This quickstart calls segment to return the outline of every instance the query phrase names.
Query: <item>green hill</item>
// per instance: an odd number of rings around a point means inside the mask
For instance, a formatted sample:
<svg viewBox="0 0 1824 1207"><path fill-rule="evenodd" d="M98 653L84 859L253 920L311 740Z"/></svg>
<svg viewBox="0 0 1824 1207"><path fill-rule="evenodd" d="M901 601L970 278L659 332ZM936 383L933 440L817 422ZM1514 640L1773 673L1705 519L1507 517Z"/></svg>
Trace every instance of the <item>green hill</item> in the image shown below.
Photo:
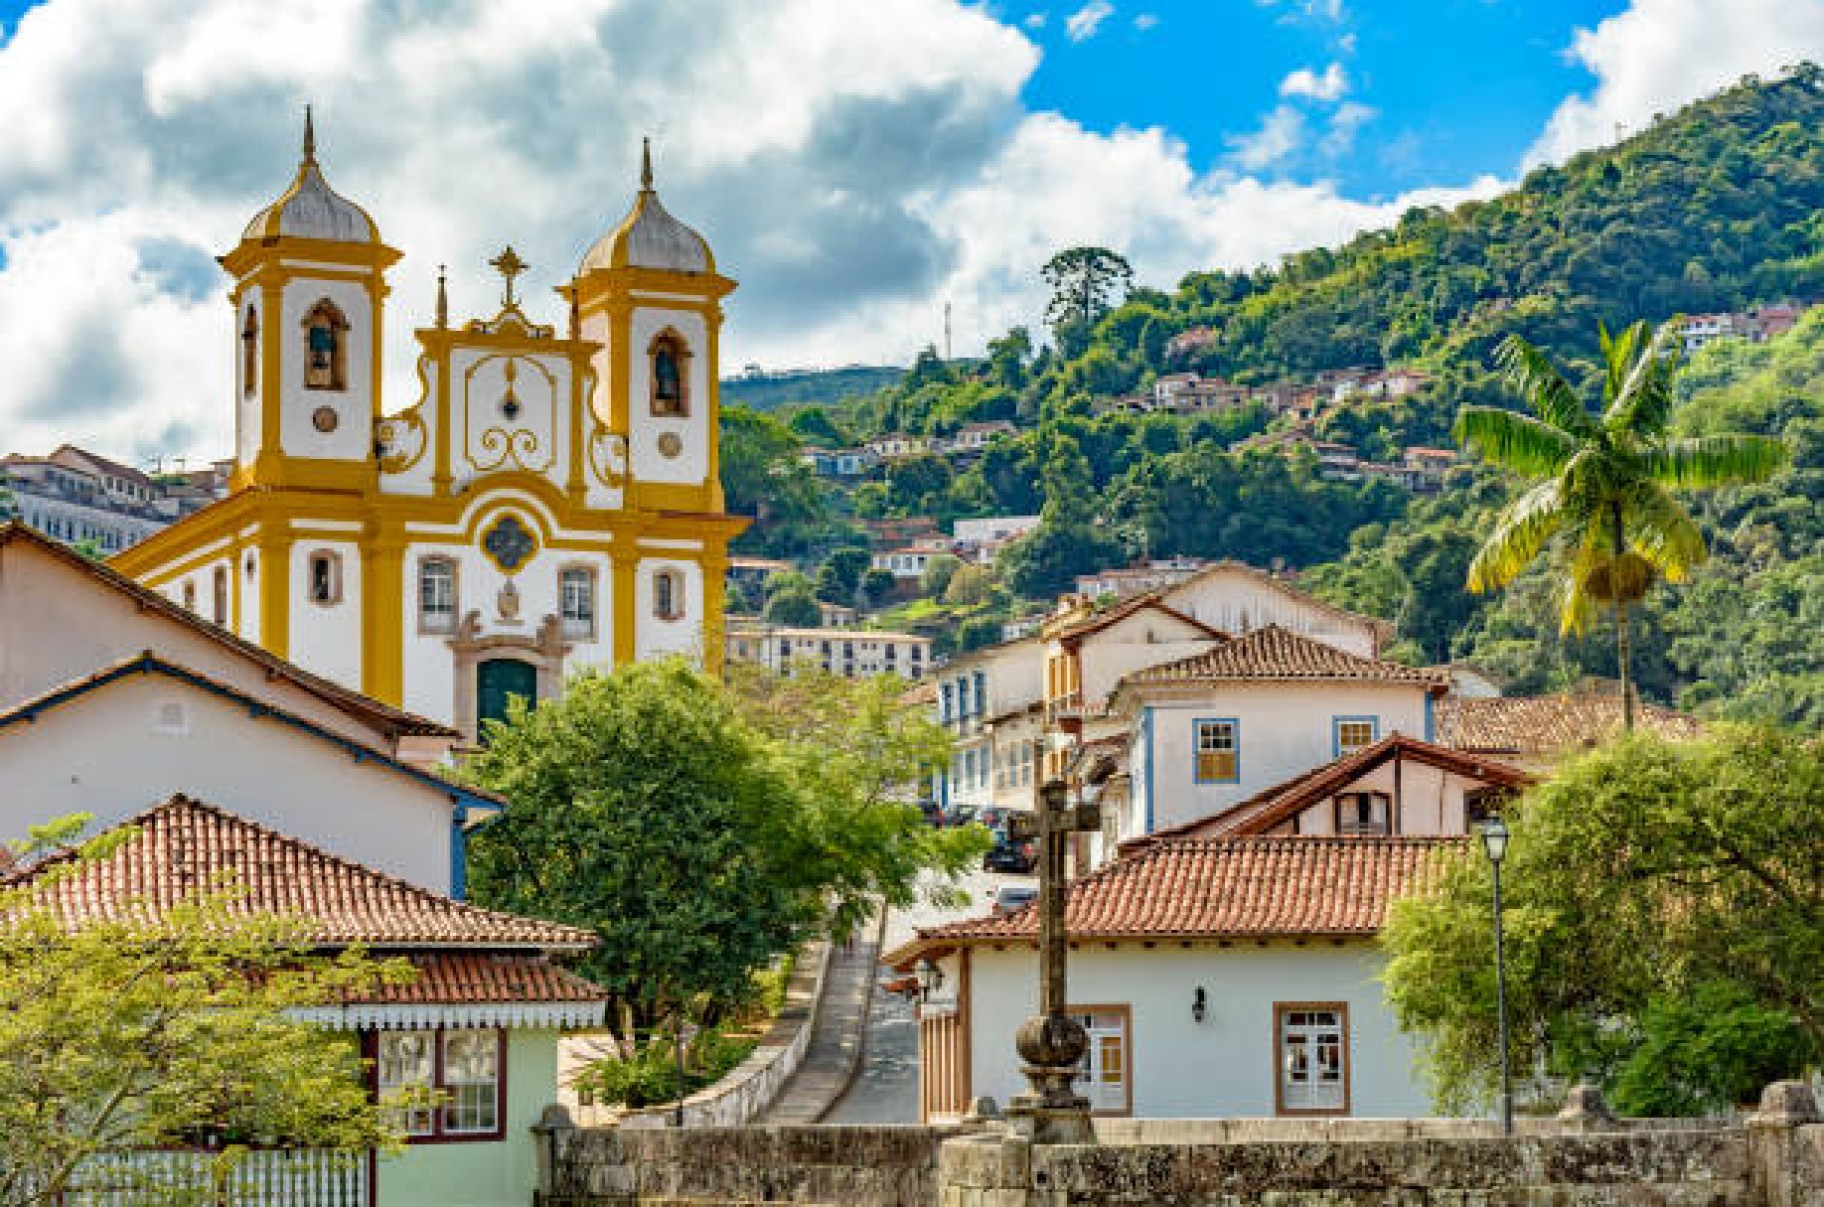
<svg viewBox="0 0 1824 1207"><path fill-rule="evenodd" d="M768 411L792 404L820 405L827 406L874 393L899 381L906 370L890 366L849 366L840 369L750 373L720 381L721 395L725 405L745 406L755 410Z"/></svg>

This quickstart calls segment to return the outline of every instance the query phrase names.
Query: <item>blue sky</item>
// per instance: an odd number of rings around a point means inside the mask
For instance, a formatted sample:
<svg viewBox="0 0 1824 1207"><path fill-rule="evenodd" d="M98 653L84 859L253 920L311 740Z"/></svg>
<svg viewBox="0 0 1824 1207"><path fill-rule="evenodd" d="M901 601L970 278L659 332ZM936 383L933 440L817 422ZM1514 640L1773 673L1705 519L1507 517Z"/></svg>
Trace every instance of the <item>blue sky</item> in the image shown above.
<svg viewBox="0 0 1824 1207"><path fill-rule="evenodd" d="M1095 130L1162 124L1186 142L1193 166L1204 172L1233 162L1239 140L1256 131L1280 104L1290 105L1310 130L1326 126L1343 103L1368 106L1350 145L1310 146L1264 167L1267 174L1302 180L1331 179L1348 195L1372 201L1420 186L1468 180L1485 173L1508 177L1561 100L1595 82L1589 69L1566 53L1578 27L1589 28L1628 7L1617 0L1385 0L1345 5L1252 2L1248 0L1112 0L1091 34L1073 40L1068 19L1091 8L1085 0L1061 4L1021 0L994 6L1041 44L1045 55L1025 92L1031 106L1059 110ZM1333 100L1280 93L1283 81L1302 67L1322 78L1337 63L1347 92Z"/></svg>
<svg viewBox="0 0 1824 1207"><path fill-rule="evenodd" d="M427 321L439 264L448 264L452 307L464 318L491 315L498 288L485 264L509 241L534 266L521 285L540 322L564 321L555 294L590 243L621 220L636 186L640 138L651 135L666 208L703 232L738 291L729 297L721 363L730 370L908 362L953 319L956 353L969 356L1016 323L1043 337L1043 263L1059 249L1093 242L1128 256L1141 283L1169 290L1191 270L1250 268L1391 223L1410 205L1451 206L1513 186L1533 162L1562 160L1741 77L1824 55L1824 0L950 0L315 0L304 6L251 0L0 0L0 364L0 450L82 441L130 458L219 455L229 442L234 333L215 259L292 179L302 106L315 103L320 159L333 186L368 209L402 259L389 275L383 407L396 411L416 397L414 328Z"/></svg>

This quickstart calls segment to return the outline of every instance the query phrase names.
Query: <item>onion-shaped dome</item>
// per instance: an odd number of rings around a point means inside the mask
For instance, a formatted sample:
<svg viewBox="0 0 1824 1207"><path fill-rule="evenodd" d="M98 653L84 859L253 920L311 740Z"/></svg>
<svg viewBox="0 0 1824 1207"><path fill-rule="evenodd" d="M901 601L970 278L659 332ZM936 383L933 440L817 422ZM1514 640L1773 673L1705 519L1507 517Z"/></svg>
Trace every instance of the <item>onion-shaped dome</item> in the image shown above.
<svg viewBox="0 0 1824 1207"><path fill-rule="evenodd" d="M676 219L663 207L653 187L649 140L643 148L641 189L630 213L615 230L602 237L589 249L578 269L579 277L599 268L643 268L684 273L713 273L716 265L706 240L693 229Z"/></svg>
<svg viewBox="0 0 1824 1207"><path fill-rule="evenodd" d="M280 236L352 243L377 243L381 241L377 226L363 209L334 191L325 180L315 157L314 131L310 111L306 109L303 154L297 176L284 194L253 217L243 232L243 240L260 240Z"/></svg>

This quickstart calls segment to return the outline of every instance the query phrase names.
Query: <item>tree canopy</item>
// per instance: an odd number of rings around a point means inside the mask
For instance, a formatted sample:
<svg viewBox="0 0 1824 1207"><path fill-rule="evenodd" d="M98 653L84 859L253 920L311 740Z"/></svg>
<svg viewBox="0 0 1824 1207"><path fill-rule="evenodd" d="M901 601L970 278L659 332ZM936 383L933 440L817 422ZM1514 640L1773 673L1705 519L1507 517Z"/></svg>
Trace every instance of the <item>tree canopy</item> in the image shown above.
<svg viewBox="0 0 1824 1207"><path fill-rule="evenodd" d="M1726 727L1701 740L1678 745L1639 735L1572 761L1503 811L1512 831L1502 872L1514 1069L1542 1067L1558 1077L1598 1076L1619 1108L1633 1114L1690 1114L1750 1101L1767 1080L1798 1075L1824 1054L1824 834L1816 824L1824 805L1824 755L1815 736ZM1419 1034L1440 1107L1453 1110L1491 1096L1497 1075L1490 869L1480 850L1466 847L1443 866L1435 891L1395 904L1381 940L1391 957L1383 979L1400 1025Z"/></svg>

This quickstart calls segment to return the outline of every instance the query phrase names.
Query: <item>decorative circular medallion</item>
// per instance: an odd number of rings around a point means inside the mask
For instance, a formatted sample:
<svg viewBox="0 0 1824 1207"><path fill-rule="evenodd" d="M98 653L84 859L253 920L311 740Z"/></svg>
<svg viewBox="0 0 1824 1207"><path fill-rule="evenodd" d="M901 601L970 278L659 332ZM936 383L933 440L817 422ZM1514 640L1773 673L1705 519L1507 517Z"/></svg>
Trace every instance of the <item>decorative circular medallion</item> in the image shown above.
<svg viewBox="0 0 1824 1207"><path fill-rule="evenodd" d="M680 455L683 449L683 442L680 436L674 432L665 432L658 437L657 446L660 453L669 458L674 458Z"/></svg>
<svg viewBox="0 0 1824 1207"><path fill-rule="evenodd" d="M524 565L537 548L536 539L515 514L508 513L495 522L482 538L482 548L503 572L511 575Z"/></svg>
<svg viewBox="0 0 1824 1207"><path fill-rule="evenodd" d="M339 418L335 410L329 406L320 406L313 411L312 422L316 430L326 434L334 431L339 423Z"/></svg>

